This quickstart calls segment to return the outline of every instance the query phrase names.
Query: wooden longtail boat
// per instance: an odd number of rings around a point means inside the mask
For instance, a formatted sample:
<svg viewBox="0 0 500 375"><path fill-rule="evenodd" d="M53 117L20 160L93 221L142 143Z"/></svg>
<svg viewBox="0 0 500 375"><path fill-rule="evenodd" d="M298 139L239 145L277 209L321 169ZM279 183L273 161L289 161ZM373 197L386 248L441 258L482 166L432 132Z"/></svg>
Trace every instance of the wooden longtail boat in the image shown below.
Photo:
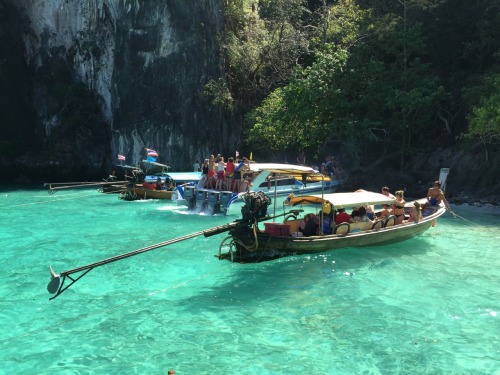
<svg viewBox="0 0 500 375"><path fill-rule="evenodd" d="M301 236L298 228L300 221L298 215L305 211L297 207L304 205L311 207L308 211L318 211L331 204L331 210L342 208L348 209L371 205L375 207L385 204L391 204L395 201L382 194L364 191L292 197L288 203L291 210L284 217L284 222L264 222L265 228L261 228L262 219L258 216L263 216L267 206L261 197L248 197L247 204L249 210L247 214L243 213L243 218L239 225L230 229L229 234L219 247L219 258L235 261L242 261L272 258L293 254L318 253L348 247L357 247L378 245L403 241L423 233L436 223L437 219L447 211L443 205L435 207L427 207L422 210L423 218L417 221L395 225L396 217L392 215L383 220L376 220L372 222L344 223L333 227L333 234L322 234L321 224L319 234L307 237ZM409 214L415 202L414 200L405 206L405 212ZM425 198L418 202L426 202ZM322 215L318 222L322 223ZM256 205L253 200L259 200Z"/></svg>
<svg viewBox="0 0 500 375"><path fill-rule="evenodd" d="M138 186L134 188L135 195L136 194L138 199L162 199L171 200L173 195L175 192L171 190L156 190L143 186ZM147 184L142 184L145 185Z"/></svg>

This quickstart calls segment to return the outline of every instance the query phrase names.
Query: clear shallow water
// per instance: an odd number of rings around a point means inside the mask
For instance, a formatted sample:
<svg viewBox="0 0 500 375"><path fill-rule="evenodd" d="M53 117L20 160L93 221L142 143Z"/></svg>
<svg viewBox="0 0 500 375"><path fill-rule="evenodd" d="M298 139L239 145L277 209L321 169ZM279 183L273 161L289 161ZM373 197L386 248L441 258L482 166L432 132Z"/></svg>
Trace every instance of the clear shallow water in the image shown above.
<svg viewBox="0 0 500 375"><path fill-rule="evenodd" d="M258 264L234 264L214 258L224 234L208 238L201 236L94 269L55 300L50 301L46 287L50 277L48 265L60 272L180 236L227 223L228 218L185 214L185 209L164 201L123 202L114 195L104 195L92 190L68 190L49 196L46 190L9 190L0 189L0 317L3 327L0 333L0 374L166 374L170 368L182 374L500 374L500 252L500 217L498 209L485 210L456 207L457 219L448 214L422 236L399 244L359 249L347 249L311 256L295 256Z"/></svg>

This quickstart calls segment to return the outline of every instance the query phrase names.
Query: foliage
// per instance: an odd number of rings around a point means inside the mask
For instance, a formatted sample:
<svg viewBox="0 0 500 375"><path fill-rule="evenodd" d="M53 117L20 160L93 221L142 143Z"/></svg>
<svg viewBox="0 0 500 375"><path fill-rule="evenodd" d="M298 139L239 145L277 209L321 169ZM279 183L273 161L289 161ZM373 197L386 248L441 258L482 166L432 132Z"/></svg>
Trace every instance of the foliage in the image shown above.
<svg viewBox="0 0 500 375"><path fill-rule="evenodd" d="M209 98L214 106L218 106L224 109L228 110L232 110L234 107L234 101L232 97L226 82L223 78L219 78L217 81L211 80L205 85L204 90L204 95Z"/></svg>
<svg viewBox="0 0 500 375"><path fill-rule="evenodd" d="M226 64L226 78L224 84L211 80L204 91L212 96L212 103L228 110L238 110L244 112L254 107L275 88L280 86L287 82L298 57L307 50L307 41L298 28L302 14L307 10L303 5L304 0L284 0L255 2L246 0L227 1L224 9L226 25L225 33L220 38L222 56Z"/></svg>
<svg viewBox="0 0 500 375"><path fill-rule="evenodd" d="M390 149L393 143L404 152L405 146L409 147L412 138L424 134L428 123L443 94L438 78L429 71L429 64L420 61L425 45L419 23L402 30L402 18L393 13L382 18L374 18L372 12L361 9L354 1L346 1L331 7L327 38L330 42L317 45L312 65L303 69L299 67L286 87L274 93L272 99L261 106L247 119L251 122L258 119L249 133L248 141L254 143L259 138L262 149L283 147L290 151L307 148L310 154L317 157L327 152L327 141L338 140L344 143L351 157L361 162L369 156L368 151L373 143L382 142L382 151ZM284 134L284 123L288 133L294 133L292 141L278 142L274 136L267 144L263 144L267 134ZM369 33L374 34L379 38L368 37Z"/></svg>
<svg viewBox="0 0 500 375"><path fill-rule="evenodd" d="M465 137L471 139L479 139L485 144L499 143L500 139L500 74L496 74L484 77L482 87L482 94L477 105L473 106L471 113L468 115L469 127L467 133L464 134Z"/></svg>

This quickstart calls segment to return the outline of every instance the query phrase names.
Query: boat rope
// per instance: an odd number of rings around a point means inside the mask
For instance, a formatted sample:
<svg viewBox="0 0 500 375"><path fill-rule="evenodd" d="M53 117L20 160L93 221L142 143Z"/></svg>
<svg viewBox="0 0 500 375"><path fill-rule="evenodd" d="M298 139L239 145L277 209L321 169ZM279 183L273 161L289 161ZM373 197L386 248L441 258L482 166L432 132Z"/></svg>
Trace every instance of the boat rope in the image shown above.
<svg viewBox="0 0 500 375"><path fill-rule="evenodd" d="M459 215L454 212L450 212L454 215L455 218L459 218L467 222L476 226L482 227L485 228L483 225L478 224L463 217ZM451 211L451 209L447 209L450 211Z"/></svg>

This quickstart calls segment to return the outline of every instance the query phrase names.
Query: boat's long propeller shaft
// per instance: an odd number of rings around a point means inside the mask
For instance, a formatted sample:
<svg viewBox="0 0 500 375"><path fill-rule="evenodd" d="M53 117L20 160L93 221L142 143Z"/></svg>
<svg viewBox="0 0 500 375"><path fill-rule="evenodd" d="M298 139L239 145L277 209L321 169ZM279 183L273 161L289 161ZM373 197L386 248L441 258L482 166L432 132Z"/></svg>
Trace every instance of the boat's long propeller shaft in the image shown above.
<svg viewBox="0 0 500 375"><path fill-rule="evenodd" d="M54 299L94 268L98 267L137 255L149 251L163 247L189 239L203 235L207 237L229 231L234 228L240 225L245 225L238 221L236 221L231 223L196 232L162 242L125 253L106 259L83 266L62 272L58 275L50 266L51 279L47 287L47 290L54 295L50 300ZM257 221L263 221L290 214L290 211L282 214L271 217L263 217ZM82 272L78 277L74 278L70 275ZM70 281L69 284L64 286L67 277ZM302 210L294 210L294 212L298 212Z"/></svg>

